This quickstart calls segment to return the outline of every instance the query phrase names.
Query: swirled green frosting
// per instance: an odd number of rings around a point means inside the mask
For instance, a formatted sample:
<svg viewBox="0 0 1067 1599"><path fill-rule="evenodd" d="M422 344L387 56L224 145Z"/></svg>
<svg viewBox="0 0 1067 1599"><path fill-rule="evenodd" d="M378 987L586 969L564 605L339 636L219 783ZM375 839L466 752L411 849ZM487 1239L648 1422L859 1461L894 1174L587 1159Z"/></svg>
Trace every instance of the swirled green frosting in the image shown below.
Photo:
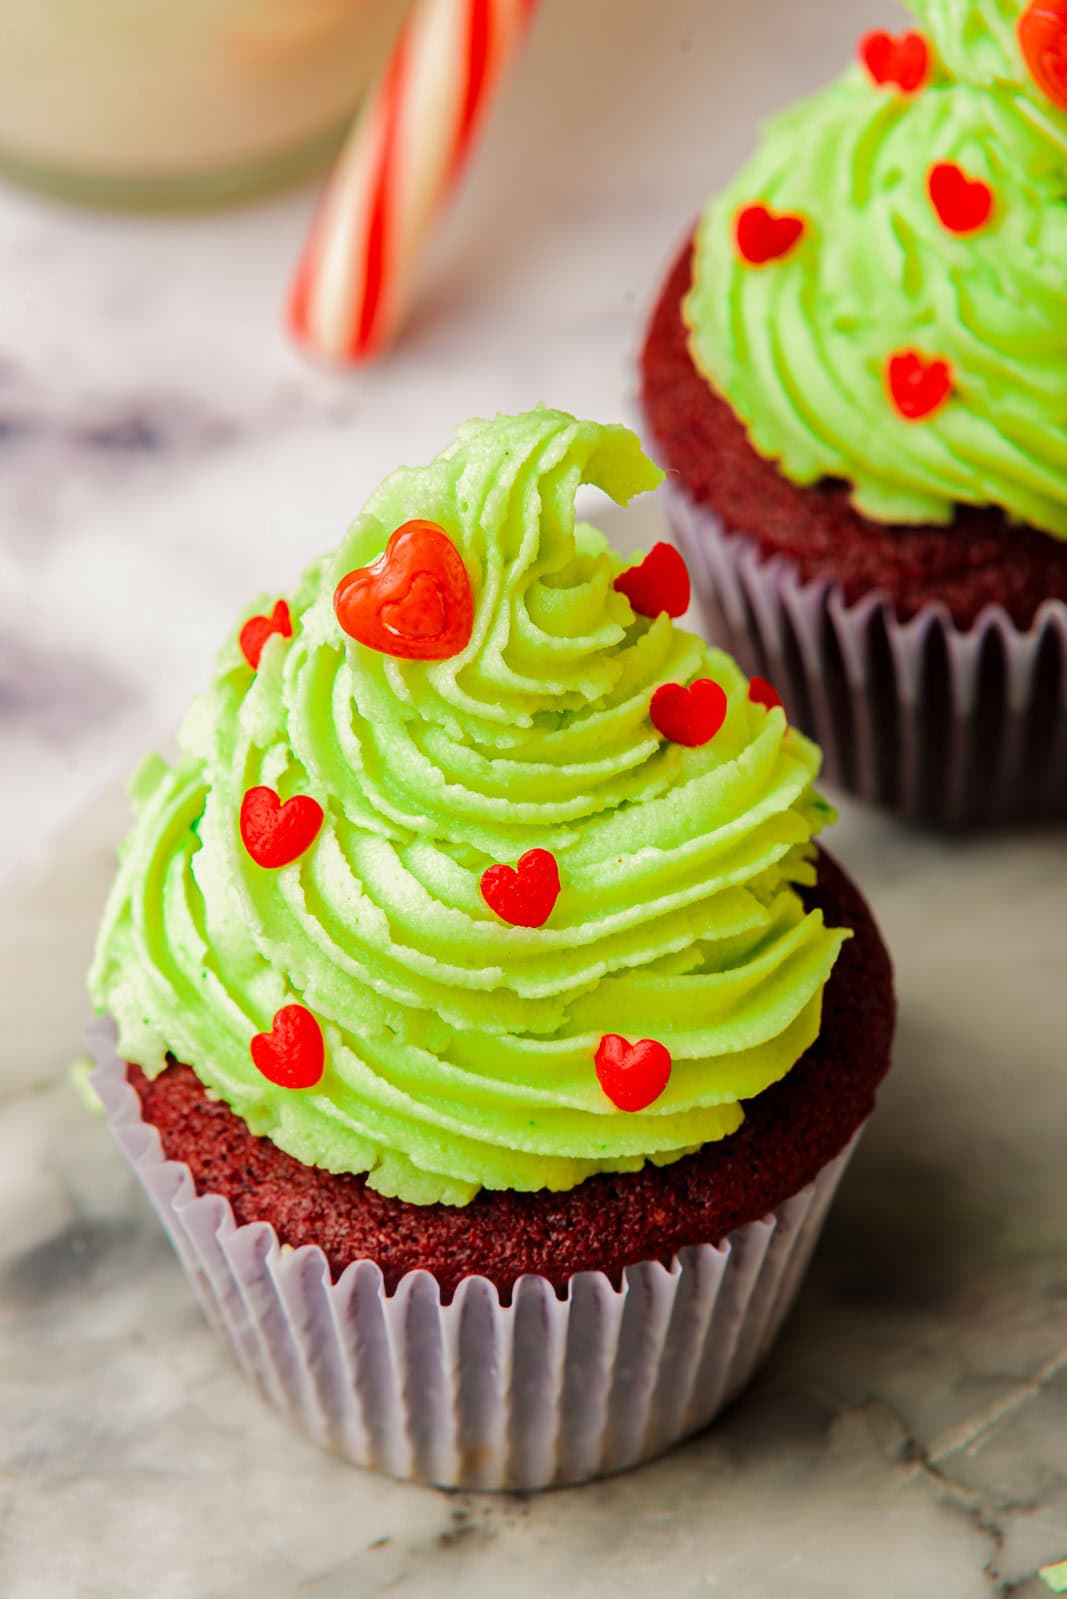
<svg viewBox="0 0 1067 1599"><path fill-rule="evenodd" d="M1029 72L1021 52L1017 29L1029 0L908 0L909 7L929 40L943 76L1007 95L1024 114L1030 117L1052 142L1060 147L1061 158L1067 161L1067 116L1050 102Z"/></svg>
<svg viewBox="0 0 1067 1599"><path fill-rule="evenodd" d="M612 584L623 565L597 530L574 521L575 491L591 482L622 503L660 478L630 432L544 411L465 426L451 447L424 469L396 471L373 496L336 555L307 571L291 599L293 638L271 637L254 674L232 640L222 651L212 690L190 708L177 765L150 759L134 785L139 811L102 926L90 986L96 1005L117 1017L124 1054L155 1074L169 1053L184 1061L250 1125L307 1164L368 1174L377 1189L416 1202L467 1202L479 1188L568 1188L593 1173L669 1161L739 1127L742 1104L787 1072L818 1033L822 990L844 936L804 910L794 885L813 881L810 841L829 813L812 789L819 753L774 710L751 703L735 663L669 621L638 618ZM340 632L331 599L339 578L378 557L393 529L413 517L435 520L459 548L474 590L474 636L461 655L432 665L383 657ZM326 820L306 854L278 871L255 866L242 844L237 820L244 792L257 784L318 799ZM276 1088L254 1068L249 1042L285 1003L309 1007L325 1034L326 1071L315 1088ZM547 925L531 930L502 924L480 897L482 871L538 847L555 852L563 888ZM619 1112L598 1085L593 1055L605 1033L662 1041L674 1067L664 1095L641 1114ZM728 692L726 723L708 745L693 750L661 738L649 719L650 695L659 684L714 677Z"/></svg>
<svg viewBox="0 0 1067 1599"><path fill-rule="evenodd" d="M832 476L852 482L857 508L882 522L949 522L958 503L1000 506L1014 519L1067 538L1067 149L1067 120L1041 93L1023 62L1014 28L1023 7L1017 0L915 0L936 58L931 83L911 96L876 86L858 64L833 86L771 122L755 158L705 214L698 229L694 285L685 306L695 363L746 424L753 445L800 485ZM891 353L911 349L951 363L954 385L950 402L920 422L905 421L886 399L885 364ZM943 161L992 186L995 206L989 225L970 235L952 234L938 219L927 192L928 172ZM788 257L755 269L740 259L733 240L737 209L752 202L807 218L806 236Z"/></svg>

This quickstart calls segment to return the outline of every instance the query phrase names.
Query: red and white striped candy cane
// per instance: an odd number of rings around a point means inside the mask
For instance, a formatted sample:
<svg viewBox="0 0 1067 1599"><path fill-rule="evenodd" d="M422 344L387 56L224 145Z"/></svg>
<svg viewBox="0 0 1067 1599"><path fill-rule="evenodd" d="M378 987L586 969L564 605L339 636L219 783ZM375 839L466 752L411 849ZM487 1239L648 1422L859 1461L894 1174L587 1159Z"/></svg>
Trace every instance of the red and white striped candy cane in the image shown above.
<svg viewBox="0 0 1067 1599"><path fill-rule="evenodd" d="M436 212L462 171L480 121L505 68L516 53L539 0L415 0L386 70L369 96L324 194L293 283L288 310L289 328L300 341L335 360L356 362L370 358L388 342L406 309L422 241Z"/></svg>

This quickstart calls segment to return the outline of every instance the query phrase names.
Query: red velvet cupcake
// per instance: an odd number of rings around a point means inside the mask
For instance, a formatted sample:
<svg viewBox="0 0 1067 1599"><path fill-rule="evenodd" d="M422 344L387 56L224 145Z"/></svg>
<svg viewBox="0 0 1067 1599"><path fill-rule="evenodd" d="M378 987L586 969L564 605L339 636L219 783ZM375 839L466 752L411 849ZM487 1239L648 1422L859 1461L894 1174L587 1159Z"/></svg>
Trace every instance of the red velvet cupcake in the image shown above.
<svg viewBox="0 0 1067 1599"><path fill-rule="evenodd" d="M660 480L632 434L544 411L469 426L429 468L398 472L377 491L336 556L310 570L287 601L265 603L223 650L212 692L193 704L175 767L151 759L134 784L139 811L103 922L90 986L99 1011L97 1086L120 1144L147 1189L211 1317L262 1392L319 1440L357 1462L443 1485L529 1488L633 1466L706 1422L752 1376L790 1305L828 1204L888 1064L894 1003L888 957L861 897L814 841L832 815L815 790L819 753L727 656L673 625L689 585L678 555L658 552L625 570L595 529L574 523L574 492L587 480L622 501Z"/></svg>
<svg viewBox="0 0 1067 1599"><path fill-rule="evenodd" d="M715 634L747 668L773 680L792 719L821 741L829 779L920 822L966 825L1067 816L1067 354L1060 271L1066 122L1034 41L1034 9L1002 0L985 6L982 60L943 8L915 4L930 20L929 32L864 39L859 64L837 84L774 122L753 162L709 209L667 278L642 351L643 402L649 429L671 474L671 515Z"/></svg>

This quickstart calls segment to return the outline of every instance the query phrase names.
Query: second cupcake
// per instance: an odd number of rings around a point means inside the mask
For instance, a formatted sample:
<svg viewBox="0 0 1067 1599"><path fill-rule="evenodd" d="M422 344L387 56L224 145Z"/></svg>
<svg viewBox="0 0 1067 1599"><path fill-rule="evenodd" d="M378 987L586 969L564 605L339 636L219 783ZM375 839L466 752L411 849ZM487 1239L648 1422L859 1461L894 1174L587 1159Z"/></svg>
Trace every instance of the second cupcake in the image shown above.
<svg viewBox="0 0 1067 1599"><path fill-rule="evenodd" d="M925 31L867 36L858 63L837 84L772 123L755 158L706 213L667 280L643 350L643 396L649 427L672 474L672 516L718 639L779 688L790 716L824 744L829 778L918 820L950 825L1067 816L1067 317L1062 268L1067 239L1067 7L993 0L965 8L914 0Z"/></svg>

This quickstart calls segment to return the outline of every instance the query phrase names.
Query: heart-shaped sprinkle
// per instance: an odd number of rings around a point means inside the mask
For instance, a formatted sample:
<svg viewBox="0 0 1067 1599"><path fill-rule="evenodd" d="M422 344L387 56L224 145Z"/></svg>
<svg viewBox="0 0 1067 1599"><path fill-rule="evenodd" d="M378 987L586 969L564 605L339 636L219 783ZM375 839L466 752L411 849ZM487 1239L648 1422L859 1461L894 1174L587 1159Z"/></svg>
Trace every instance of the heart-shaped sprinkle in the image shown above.
<svg viewBox="0 0 1067 1599"><path fill-rule="evenodd" d="M543 849L531 849L520 858L516 868L501 864L490 867L481 876L481 890L483 898L490 909L505 922L515 926L534 928L542 927L551 915L560 891L560 880L557 862L551 852Z"/></svg>
<svg viewBox="0 0 1067 1599"><path fill-rule="evenodd" d="M607 1098L620 1110L630 1113L640 1112L657 1100L667 1087L671 1075L672 1063L670 1053L661 1042L645 1039L633 1044L618 1035L604 1035L595 1054L596 1076Z"/></svg>
<svg viewBox="0 0 1067 1599"><path fill-rule="evenodd" d="M783 702L775 689L767 680L757 676L752 678L749 684L748 697L751 702L762 706L768 710L782 706Z"/></svg>
<svg viewBox="0 0 1067 1599"><path fill-rule="evenodd" d="M689 747L699 747L707 744L722 727L727 711L727 696L720 684L708 679L699 679L687 688L677 683L661 685L652 696L650 714L653 725L668 740Z"/></svg>
<svg viewBox="0 0 1067 1599"><path fill-rule="evenodd" d="M324 1042L320 1026L315 1017L299 1003L283 1006L275 1015L271 1032L258 1034L252 1039L250 1049L254 1064L264 1077L277 1086L289 1089L303 1089L315 1086L322 1078L324 1067Z"/></svg>
<svg viewBox="0 0 1067 1599"><path fill-rule="evenodd" d="M886 365L887 385L892 402L901 417L908 421L918 421L928 418L945 404L950 397L953 385L953 373L948 361L938 358L926 358L919 351L912 349L892 355Z"/></svg>
<svg viewBox="0 0 1067 1599"><path fill-rule="evenodd" d="M639 564L625 571L615 580L614 588L628 599L634 612L645 617L654 618L664 611L672 618L681 617L689 607L691 594L690 578L684 559L674 547L664 542L658 542Z"/></svg>
<svg viewBox="0 0 1067 1599"><path fill-rule="evenodd" d="M930 169L927 182L930 200L943 226L950 231L959 234L971 234L984 227L992 213L994 201L993 192L989 185L979 179L971 179L956 163L937 163Z"/></svg>
<svg viewBox="0 0 1067 1599"><path fill-rule="evenodd" d="M737 216L735 226L735 240L739 255L747 264L761 266L783 258L792 252L806 232L806 222L802 216L784 213L776 214L763 204L753 204L742 209Z"/></svg>
<svg viewBox="0 0 1067 1599"><path fill-rule="evenodd" d="M1067 0L1032 0L1018 19L1017 35L1021 51L1028 70L1038 88L1055 107L1067 111Z"/></svg>
<svg viewBox="0 0 1067 1599"><path fill-rule="evenodd" d="M287 865L299 858L315 840L323 821L324 813L318 802L309 796L299 795L291 798L283 804L275 790L260 785L247 791L242 800L239 822L242 841L250 857L261 867L274 869Z"/></svg>
<svg viewBox="0 0 1067 1599"><path fill-rule="evenodd" d="M434 640L443 637L448 625L444 598L437 580L424 572L418 572L402 598L382 603L379 614L382 625L392 635L414 640Z"/></svg>
<svg viewBox="0 0 1067 1599"><path fill-rule="evenodd" d="M254 670L258 668L262 651L269 637L276 634L287 638L291 637L293 632L290 611L287 603L283 598L276 602L270 615L255 615L245 622L239 633L239 645L248 663Z"/></svg>
<svg viewBox="0 0 1067 1599"><path fill-rule="evenodd" d="M930 75L931 55L926 38L919 32L909 32L896 36L883 31L876 31L865 36L860 42L860 58L874 83L879 86L894 86L904 93L914 93L925 85Z"/></svg>
<svg viewBox="0 0 1067 1599"><path fill-rule="evenodd" d="M393 658L434 661L457 656L469 643L473 626L473 602L469 576L455 544L438 524L426 521L409 521L392 534L381 557L370 565L347 574L338 585L334 598L335 613L344 632L359 642Z"/></svg>

